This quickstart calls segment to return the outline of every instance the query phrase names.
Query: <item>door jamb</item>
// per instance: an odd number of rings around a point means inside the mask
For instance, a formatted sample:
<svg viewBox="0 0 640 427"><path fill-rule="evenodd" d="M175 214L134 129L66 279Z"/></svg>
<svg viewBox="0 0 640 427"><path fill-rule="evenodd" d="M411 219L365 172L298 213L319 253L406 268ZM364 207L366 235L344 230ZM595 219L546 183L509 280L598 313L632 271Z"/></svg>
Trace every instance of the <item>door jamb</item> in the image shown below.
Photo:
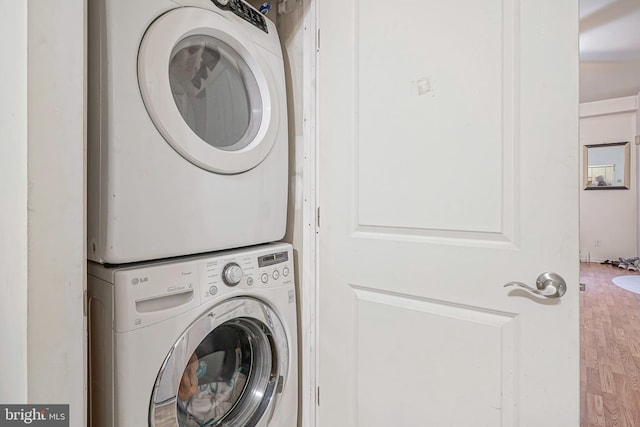
<svg viewBox="0 0 640 427"><path fill-rule="evenodd" d="M303 122L304 160L303 166L303 219L302 246L303 246L300 277L303 287L300 291L301 364L301 396L300 425L304 427L315 427L318 423L317 406L319 402L317 342L318 286L317 257L318 253L319 213L317 184L318 180L318 162L317 97L317 57L319 53L319 29L317 9L317 0L303 0L302 5L304 11L303 30Z"/></svg>

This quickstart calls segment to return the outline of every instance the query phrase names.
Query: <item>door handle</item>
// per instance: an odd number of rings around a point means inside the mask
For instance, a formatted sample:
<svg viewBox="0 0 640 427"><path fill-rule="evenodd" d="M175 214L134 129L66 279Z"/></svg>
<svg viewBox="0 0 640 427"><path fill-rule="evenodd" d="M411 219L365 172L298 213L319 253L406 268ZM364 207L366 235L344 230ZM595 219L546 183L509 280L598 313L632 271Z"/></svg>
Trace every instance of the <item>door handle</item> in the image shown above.
<svg viewBox="0 0 640 427"><path fill-rule="evenodd" d="M531 293L548 298L558 298L563 296L567 291L566 283L560 275L552 272L546 272L537 277L536 284L537 289L520 282L509 282L503 286L506 287L516 286L522 288Z"/></svg>

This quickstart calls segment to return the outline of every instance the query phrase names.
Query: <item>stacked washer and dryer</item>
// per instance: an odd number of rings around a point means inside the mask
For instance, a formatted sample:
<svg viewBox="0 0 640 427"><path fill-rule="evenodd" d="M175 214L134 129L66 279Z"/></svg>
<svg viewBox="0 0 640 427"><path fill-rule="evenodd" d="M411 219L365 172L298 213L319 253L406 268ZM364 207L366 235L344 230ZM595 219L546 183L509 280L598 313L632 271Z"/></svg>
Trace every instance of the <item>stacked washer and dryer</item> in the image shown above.
<svg viewBox="0 0 640 427"><path fill-rule="evenodd" d="M282 51L274 24L241 0L98 0L89 2L89 42L88 203L89 425L96 427L168 427L215 426L238 427L295 427L298 413L297 318L292 247L278 242L285 234L288 182L286 99Z"/></svg>

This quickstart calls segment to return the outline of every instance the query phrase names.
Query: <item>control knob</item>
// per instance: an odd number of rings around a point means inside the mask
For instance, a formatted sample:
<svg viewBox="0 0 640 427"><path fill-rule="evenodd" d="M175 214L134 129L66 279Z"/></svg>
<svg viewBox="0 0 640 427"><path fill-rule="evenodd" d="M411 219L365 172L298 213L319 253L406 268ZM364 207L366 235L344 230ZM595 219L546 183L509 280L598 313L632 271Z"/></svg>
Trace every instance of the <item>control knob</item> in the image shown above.
<svg viewBox="0 0 640 427"><path fill-rule="evenodd" d="M228 5L229 4L229 0L215 0L216 3L220 6L224 7Z"/></svg>
<svg viewBox="0 0 640 427"><path fill-rule="evenodd" d="M222 278L225 284L231 287L235 286L239 284L243 277L243 273L242 269L238 264L234 263L229 263L223 268Z"/></svg>

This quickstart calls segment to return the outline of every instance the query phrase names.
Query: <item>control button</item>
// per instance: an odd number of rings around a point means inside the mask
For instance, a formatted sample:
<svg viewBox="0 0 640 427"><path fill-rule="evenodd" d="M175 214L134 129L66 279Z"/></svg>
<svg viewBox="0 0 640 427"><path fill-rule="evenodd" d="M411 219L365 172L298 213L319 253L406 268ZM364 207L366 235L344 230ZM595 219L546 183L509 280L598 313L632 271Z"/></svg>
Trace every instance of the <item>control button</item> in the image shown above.
<svg viewBox="0 0 640 427"><path fill-rule="evenodd" d="M234 263L229 263L223 268L222 278L225 284L229 286L235 286L239 284L243 277L243 273L242 269L238 264Z"/></svg>
<svg viewBox="0 0 640 427"><path fill-rule="evenodd" d="M269 279L269 275L267 273L263 273L261 276L261 281L266 284L267 283Z"/></svg>
<svg viewBox="0 0 640 427"><path fill-rule="evenodd" d="M276 271L273 271L272 276L274 280L277 280L280 276L280 272L278 270L274 270Z"/></svg>
<svg viewBox="0 0 640 427"><path fill-rule="evenodd" d="M288 268L289 267L284 267L283 269L283 273L282 273L284 277L287 277L288 276L290 272Z"/></svg>
<svg viewBox="0 0 640 427"><path fill-rule="evenodd" d="M229 0L215 0L217 4L223 7L227 6L229 4Z"/></svg>
<svg viewBox="0 0 640 427"><path fill-rule="evenodd" d="M253 281L254 281L252 277L248 277L247 280L247 284L248 286L252 286L253 285Z"/></svg>
<svg viewBox="0 0 640 427"><path fill-rule="evenodd" d="M212 295L216 295L218 292L218 288L215 286L211 286L209 290L209 293Z"/></svg>

